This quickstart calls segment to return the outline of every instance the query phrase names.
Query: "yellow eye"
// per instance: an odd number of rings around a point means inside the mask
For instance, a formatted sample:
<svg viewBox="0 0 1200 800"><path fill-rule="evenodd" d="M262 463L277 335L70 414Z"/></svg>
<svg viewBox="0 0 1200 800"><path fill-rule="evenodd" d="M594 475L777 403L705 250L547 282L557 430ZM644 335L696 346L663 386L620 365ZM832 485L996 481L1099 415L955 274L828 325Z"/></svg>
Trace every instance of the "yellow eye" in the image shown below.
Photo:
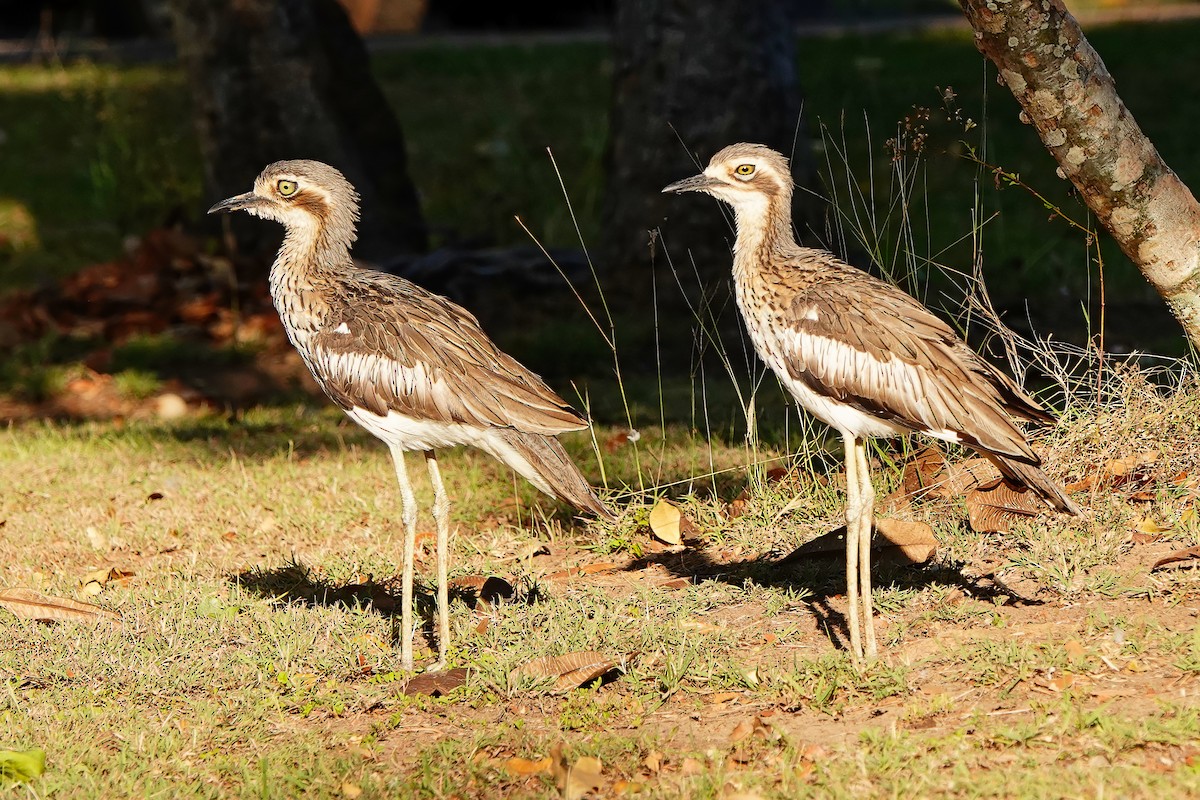
<svg viewBox="0 0 1200 800"><path fill-rule="evenodd" d="M282 180L277 183L277 191L281 196L286 197L293 195L297 189L297 185L295 182L287 180Z"/></svg>
<svg viewBox="0 0 1200 800"><path fill-rule="evenodd" d="M752 164L741 164L735 168L735 173L740 176L751 176L755 171L755 166Z"/></svg>

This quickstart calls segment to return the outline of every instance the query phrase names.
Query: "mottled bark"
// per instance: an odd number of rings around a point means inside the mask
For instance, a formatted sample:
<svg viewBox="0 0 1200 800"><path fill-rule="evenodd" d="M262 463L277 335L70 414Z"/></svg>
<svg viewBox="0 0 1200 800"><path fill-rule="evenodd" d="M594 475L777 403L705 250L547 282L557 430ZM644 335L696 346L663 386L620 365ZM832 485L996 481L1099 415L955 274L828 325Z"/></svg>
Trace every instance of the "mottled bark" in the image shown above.
<svg viewBox="0 0 1200 800"><path fill-rule="evenodd" d="M208 196L214 201L247 190L264 165L280 159L308 158L323 161L340 169L361 193L364 210L356 254L368 259L425 249L425 231L414 189L408 177L402 131L372 75L365 48L337 0L240 0L215 3L210 0L168 0L175 42L191 88L203 156ZM235 219L235 232L242 247L256 249L278 243L278 234L271 227Z"/></svg>
<svg viewBox="0 0 1200 800"><path fill-rule="evenodd" d="M1167 166L1119 97L1112 77L1061 0L959 0L975 34L976 46L999 67L1000 75L1023 108L1023 113L1059 164L1061 174L1070 180L1105 228L1165 300L1195 347L1200 347L1200 206L1192 193Z"/></svg>
<svg viewBox="0 0 1200 800"><path fill-rule="evenodd" d="M796 40L783 3L776 0L618 0L614 41L615 68L603 211L602 265L614 289L649 300L650 230L660 227L676 267L690 276L689 254L694 258L704 284L729 283L732 229L715 203L660 194L665 185L697 172L717 150L738 140L765 144L786 154L794 153L796 177L806 178L807 138L795 135L802 104L796 73ZM661 250L656 257L660 266L664 261Z"/></svg>

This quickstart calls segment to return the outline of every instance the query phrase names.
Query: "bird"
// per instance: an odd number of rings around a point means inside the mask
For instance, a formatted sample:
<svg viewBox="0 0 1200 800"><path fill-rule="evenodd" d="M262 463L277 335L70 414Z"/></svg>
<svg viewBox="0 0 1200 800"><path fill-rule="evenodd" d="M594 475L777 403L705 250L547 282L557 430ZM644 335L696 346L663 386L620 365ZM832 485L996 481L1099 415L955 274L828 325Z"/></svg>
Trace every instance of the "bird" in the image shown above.
<svg viewBox="0 0 1200 800"><path fill-rule="evenodd" d="M614 518L556 439L557 434L588 428L587 423L539 377L497 347L485 334L475 316L458 305L403 278L356 265L351 255L359 213L359 196L352 184L335 167L313 160L285 160L266 165L250 191L214 204L208 214L239 211L281 223L286 233L269 274L270 294L288 337L326 395L353 420L388 446L399 486L404 530L401 654L402 669L413 670L413 594L415 538L418 510L405 465L405 452L422 450L434 492L433 513L437 530L438 660L428 670L445 668L449 643L448 583L449 503L436 455L436 449L465 444L483 450L516 471L542 492L601 518Z"/></svg>
<svg viewBox="0 0 1200 800"><path fill-rule="evenodd" d="M798 245L790 217L794 184L786 157L762 144L736 143L716 152L702 173L665 186L665 193L703 192L733 207L736 230L732 267L736 301L756 351L800 406L841 434L846 466L846 573L851 659L857 664L878 657L871 596L870 553L875 495L866 454L866 440L915 432L972 448L991 460L1007 479L1031 489L1055 510L1078 516L1082 511L1046 474L1017 422L1053 423L1056 417L1005 374L975 353L945 322L899 288L849 264L827 251ZM860 592L866 647L860 628Z"/></svg>

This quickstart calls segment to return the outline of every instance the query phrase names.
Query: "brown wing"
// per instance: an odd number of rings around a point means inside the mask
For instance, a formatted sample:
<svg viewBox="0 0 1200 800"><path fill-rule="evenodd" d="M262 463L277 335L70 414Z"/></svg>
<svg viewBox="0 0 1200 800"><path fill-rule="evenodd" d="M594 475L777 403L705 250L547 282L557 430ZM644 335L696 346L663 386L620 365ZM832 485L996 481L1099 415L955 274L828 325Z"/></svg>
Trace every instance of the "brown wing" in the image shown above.
<svg viewBox="0 0 1200 800"><path fill-rule="evenodd" d="M782 343L789 355L789 372L814 390L916 431L954 434L964 443L1037 464L1037 459L1008 415L1025 420L1052 421L1054 417L1006 376L973 352L950 327L901 290L849 266L840 263L837 274L813 283L802 282L788 302Z"/></svg>
<svg viewBox="0 0 1200 800"><path fill-rule="evenodd" d="M381 416L394 411L416 419L465 423L478 426L509 427L532 433L551 435L587 427L586 423L536 375L496 347L480 327L475 317L454 303L395 276L356 270L348 274L330 310L326 325L311 338L309 358L314 362L314 373L328 395L343 408L361 407Z"/></svg>

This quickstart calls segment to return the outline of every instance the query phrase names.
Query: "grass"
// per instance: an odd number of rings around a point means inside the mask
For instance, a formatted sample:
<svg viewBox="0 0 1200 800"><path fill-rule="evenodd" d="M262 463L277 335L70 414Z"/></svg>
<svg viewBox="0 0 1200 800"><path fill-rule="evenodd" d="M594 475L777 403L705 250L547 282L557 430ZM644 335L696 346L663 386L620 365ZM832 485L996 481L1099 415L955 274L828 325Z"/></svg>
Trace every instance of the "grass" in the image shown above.
<svg viewBox="0 0 1200 800"><path fill-rule="evenodd" d="M779 569L772 559L837 524L841 500L834 471L826 485L804 469L772 483L749 479L744 447L713 441L713 466L734 471L670 490L698 530L684 551L665 549L647 534L636 501L617 524L577 523L552 511L478 452L443 456L457 530L451 575L504 575L517 589L515 601L483 610L453 603L451 666L470 667L467 684L445 697L405 696L398 666L395 618L370 598L395 591L399 537L396 493L385 451L330 408L287 407L167 423L26 424L1 432L0 583L93 602L122 614L121 627L23 623L0 611L7 647L0 651L0 749L44 748L48 767L28 788L44 797L336 797L561 796L552 769L516 773L509 760L600 758L603 792L654 797L722 797L737 791L768 797L915 795L948 797L1182 794L1200 789L1195 678L1200 638L1192 608L1200 586L1192 569L1150 574L1154 554L1196 543L1195 529L1177 524L1159 544L1131 545L1126 533L1143 514L1178 520L1195 497L1178 489L1133 502L1124 489L1097 490L1087 501L1097 521L1069 526L1051 517L1005 540L970 533L952 503L917 510L937 522L942 555L928 568L880 568L876 596L886 657L860 674L831 640L840 640L841 572L836 564ZM1130 373L1108 404L1057 429L1041 443L1060 476L1077 477L1132 448L1160 448L1159 486L1200 469L1195 450L1177 444L1193 434L1200 392L1193 383L1166 394ZM608 683L558 695L512 671L532 659L583 649L627 657L627 670ZM646 427L638 460L659 485L698 475L694 433ZM614 489L638 483L630 444L601 451ZM1015 594L989 595L969 576L998 561L998 575ZM596 481L599 472L586 437L576 434L567 445ZM133 574L84 592L85 576L109 567ZM430 554L423 549L419 569L422 614L428 617ZM583 577L554 576L568 566L611 563ZM746 513L729 519L725 504L745 489ZM1116 574L1116 591L1079 577ZM0 797L28 796L19 785L0 788ZM431 642L421 636L417 656L432 658ZM797 495L806 500L792 513L778 514ZM416 488L423 504L431 499L422 475Z"/></svg>

